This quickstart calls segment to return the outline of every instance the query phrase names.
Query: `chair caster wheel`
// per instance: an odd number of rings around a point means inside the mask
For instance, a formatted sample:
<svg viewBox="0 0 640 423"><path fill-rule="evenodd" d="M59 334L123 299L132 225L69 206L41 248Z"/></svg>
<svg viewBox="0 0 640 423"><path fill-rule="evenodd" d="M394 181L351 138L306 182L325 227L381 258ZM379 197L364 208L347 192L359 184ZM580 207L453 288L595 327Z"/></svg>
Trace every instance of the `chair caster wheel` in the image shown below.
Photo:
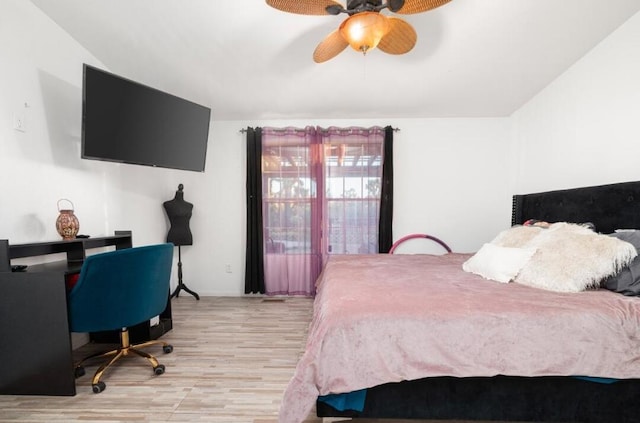
<svg viewBox="0 0 640 423"><path fill-rule="evenodd" d="M153 368L155 375L162 375L165 371L165 367L163 364L159 364L159 365Z"/></svg>
<svg viewBox="0 0 640 423"><path fill-rule="evenodd" d="M92 385L92 389L95 394L99 393L105 390L106 388L106 386L104 382L100 381L97 383Z"/></svg>
<svg viewBox="0 0 640 423"><path fill-rule="evenodd" d="M85 375L85 370L83 366L79 366L74 369L74 374L75 378L79 378Z"/></svg>
<svg viewBox="0 0 640 423"><path fill-rule="evenodd" d="M167 345L163 346L163 352L167 354L172 352L173 350L173 346L171 345Z"/></svg>

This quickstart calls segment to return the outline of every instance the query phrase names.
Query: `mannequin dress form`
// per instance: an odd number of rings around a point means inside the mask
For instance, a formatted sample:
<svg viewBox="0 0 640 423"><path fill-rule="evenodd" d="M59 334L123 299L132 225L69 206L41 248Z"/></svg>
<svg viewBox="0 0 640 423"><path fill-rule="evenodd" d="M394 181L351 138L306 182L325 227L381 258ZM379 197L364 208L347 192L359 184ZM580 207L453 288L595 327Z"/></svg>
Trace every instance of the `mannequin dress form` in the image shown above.
<svg viewBox="0 0 640 423"><path fill-rule="evenodd" d="M174 198L163 203L163 206L169 219L170 227L166 240L178 247L178 285L171 295L171 298L179 296L180 289L192 295L198 300L200 299L198 294L190 289L183 283L182 278L181 245L192 245L193 241L192 234L189 226L189 222L192 215L193 206L194 205L184 200L183 184L179 184Z"/></svg>

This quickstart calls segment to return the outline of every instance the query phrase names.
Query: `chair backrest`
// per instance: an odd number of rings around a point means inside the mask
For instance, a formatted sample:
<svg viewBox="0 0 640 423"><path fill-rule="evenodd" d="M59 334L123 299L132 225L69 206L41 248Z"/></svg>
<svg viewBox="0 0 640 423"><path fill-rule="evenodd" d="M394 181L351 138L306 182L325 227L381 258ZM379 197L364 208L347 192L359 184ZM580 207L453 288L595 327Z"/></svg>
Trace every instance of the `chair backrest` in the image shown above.
<svg viewBox="0 0 640 423"><path fill-rule="evenodd" d="M174 247L171 243L161 244L123 249L92 255L86 258L83 263L78 281L68 295L69 323L71 332L91 332L120 329L138 324L159 315L165 308L169 297L170 281Z"/></svg>

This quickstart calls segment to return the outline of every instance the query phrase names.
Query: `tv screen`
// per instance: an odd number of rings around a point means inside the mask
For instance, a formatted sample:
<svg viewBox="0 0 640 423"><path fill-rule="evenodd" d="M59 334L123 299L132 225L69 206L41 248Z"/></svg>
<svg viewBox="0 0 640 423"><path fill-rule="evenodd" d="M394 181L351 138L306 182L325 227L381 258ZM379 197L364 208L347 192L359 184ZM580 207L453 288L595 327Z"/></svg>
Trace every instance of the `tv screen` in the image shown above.
<svg viewBox="0 0 640 423"><path fill-rule="evenodd" d="M206 107L84 64L83 77L82 146L81 158L87 159L102 160L202 172L204 172L211 110Z"/></svg>

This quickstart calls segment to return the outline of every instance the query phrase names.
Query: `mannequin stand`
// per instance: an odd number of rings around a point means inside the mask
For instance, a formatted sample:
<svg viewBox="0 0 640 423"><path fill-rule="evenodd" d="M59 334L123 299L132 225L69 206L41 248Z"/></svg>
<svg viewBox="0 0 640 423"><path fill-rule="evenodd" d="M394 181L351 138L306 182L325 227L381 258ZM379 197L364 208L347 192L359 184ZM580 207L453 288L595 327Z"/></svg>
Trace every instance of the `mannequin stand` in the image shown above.
<svg viewBox="0 0 640 423"><path fill-rule="evenodd" d="M178 265L178 285L172 294L170 298L178 297L180 290L183 290L195 297L197 301L200 299L199 295L195 292L189 289L182 281L182 273L181 252L181 248L178 244L178 253L179 257L177 265Z"/></svg>

